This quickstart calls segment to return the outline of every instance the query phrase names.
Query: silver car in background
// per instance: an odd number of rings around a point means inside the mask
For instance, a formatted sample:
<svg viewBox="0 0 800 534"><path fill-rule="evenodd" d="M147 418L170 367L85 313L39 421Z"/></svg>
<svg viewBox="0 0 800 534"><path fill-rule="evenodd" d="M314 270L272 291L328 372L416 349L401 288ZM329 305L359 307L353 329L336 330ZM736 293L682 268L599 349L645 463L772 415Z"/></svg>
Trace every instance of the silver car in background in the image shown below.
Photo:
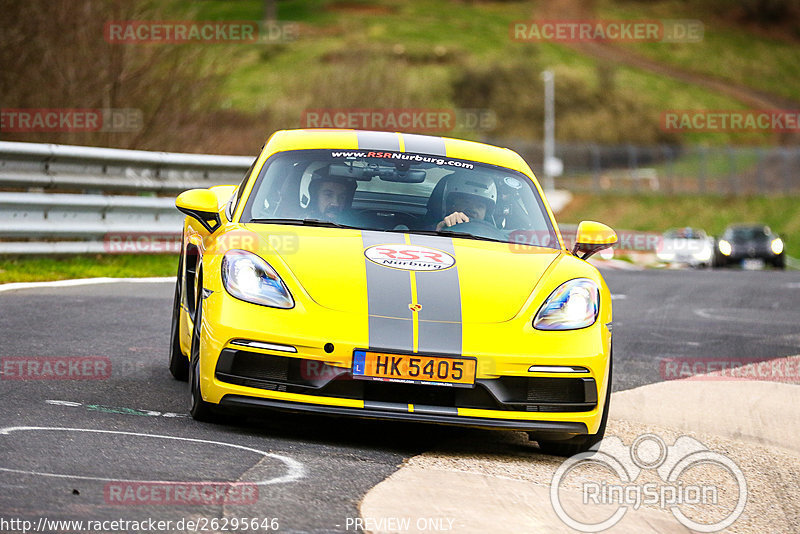
<svg viewBox="0 0 800 534"><path fill-rule="evenodd" d="M670 229L663 234L661 242L656 251L657 258L661 262L669 264L684 264L693 267L711 267L714 256L715 241L713 237L707 235L705 231L689 227Z"/></svg>

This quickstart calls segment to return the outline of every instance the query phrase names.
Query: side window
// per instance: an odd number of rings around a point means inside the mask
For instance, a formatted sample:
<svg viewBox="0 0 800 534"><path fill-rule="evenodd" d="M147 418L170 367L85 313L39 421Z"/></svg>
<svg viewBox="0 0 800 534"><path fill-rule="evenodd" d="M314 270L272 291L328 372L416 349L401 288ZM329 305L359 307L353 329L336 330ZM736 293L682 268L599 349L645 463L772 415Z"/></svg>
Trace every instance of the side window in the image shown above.
<svg viewBox="0 0 800 534"><path fill-rule="evenodd" d="M226 215L229 221L231 221L234 213L243 194L246 184L252 173L258 158L256 158L246 173L241 183L237 187L228 203L226 210Z"/></svg>
<svg viewBox="0 0 800 534"><path fill-rule="evenodd" d="M225 213L228 221L232 221L234 210L235 212L235 207L238 203L238 192L242 187L241 183L234 191L232 195L227 204Z"/></svg>

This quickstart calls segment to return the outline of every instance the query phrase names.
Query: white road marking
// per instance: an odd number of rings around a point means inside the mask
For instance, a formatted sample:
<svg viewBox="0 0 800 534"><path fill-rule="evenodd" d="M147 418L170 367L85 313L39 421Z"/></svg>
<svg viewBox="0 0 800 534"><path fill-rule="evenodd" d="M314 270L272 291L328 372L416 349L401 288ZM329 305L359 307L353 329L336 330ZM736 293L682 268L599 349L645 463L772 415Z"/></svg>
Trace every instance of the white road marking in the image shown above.
<svg viewBox="0 0 800 534"><path fill-rule="evenodd" d="M165 439L222 446L234 448L257 454L267 458L272 458L283 462L287 468L287 473L282 476L249 483L256 485L271 485L291 482L305 477L305 468L303 464L289 457L268 452L240 445L218 441L162 435L122 431L76 428L48 427L29 427L21 426L0 428L0 435L8 435L12 432L27 431L55 431L97 433L134 436L161 439ZM144 482L140 480L117 479L76 475L41 472L15 469L0 467L0 471L12 472L31 475L110 482ZM170 483L170 481L145 481L149 483ZM242 482L238 480L234 482Z"/></svg>
<svg viewBox="0 0 800 534"><path fill-rule="evenodd" d="M711 320L718 321L741 322L763 324L794 324L793 319L790 318L786 321L779 319L764 317L764 312L771 311L778 312L775 310L757 310L737 309L737 311L743 312L743 316L739 317L723 314L724 311L733 311L729 309L693 309L693 313L700 317Z"/></svg>
<svg viewBox="0 0 800 534"><path fill-rule="evenodd" d="M100 277L94 278L51 281L41 282L25 282L0 284L0 292L18 290L40 288L67 287L113 283L160 283L175 282L175 277L154 277L132 278L121 278Z"/></svg>
<svg viewBox="0 0 800 534"><path fill-rule="evenodd" d="M88 404L84 407L88 410L106 413L142 416L151 416L171 418L181 418L188 417L189 413L159 412L161 411L133 408L108 406L93 404ZM54 400L47 399L45 403L53 405L73 407L79 407L84 406L82 403L72 401Z"/></svg>
<svg viewBox="0 0 800 534"><path fill-rule="evenodd" d="M611 297L612 301L615 300L625 300L627 297L627 295L623 294L611 294Z"/></svg>
<svg viewBox="0 0 800 534"><path fill-rule="evenodd" d="M703 318L719 321L728 321L749 322L751 323L755 320L751 317L737 317L725 316L718 313L713 309L694 309L693 313Z"/></svg>

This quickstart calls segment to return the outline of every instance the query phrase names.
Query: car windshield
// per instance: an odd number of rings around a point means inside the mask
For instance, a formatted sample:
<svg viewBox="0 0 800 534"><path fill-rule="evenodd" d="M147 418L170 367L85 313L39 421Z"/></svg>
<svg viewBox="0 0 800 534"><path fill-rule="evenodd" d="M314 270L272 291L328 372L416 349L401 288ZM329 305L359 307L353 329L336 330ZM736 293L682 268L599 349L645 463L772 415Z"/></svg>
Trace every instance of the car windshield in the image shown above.
<svg viewBox="0 0 800 534"><path fill-rule="evenodd" d="M559 248L559 244L552 224L538 192L531 180L521 173L506 168L443 157L391 152L363 152L328 150L299 150L275 154L265 163L247 200L241 219L243 223L272 223L351 227L359 229L419 233L437 233L459 237Z"/></svg>
<svg viewBox="0 0 800 534"><path fill-rule="evenodd" d="M668 238L681 239L705 239L706 235L704 231L690 228L683 228L679 229L672 229L665 232L664 237Z"/></svg>
<svg viewBox="0 0 800 534"><path fill-rule="evenodd" d="M736 242L765 240L768 238L768 234L765 228L761 227L743 227L741 228L734 228L729 231L729 239L730 239Z"/></svg>

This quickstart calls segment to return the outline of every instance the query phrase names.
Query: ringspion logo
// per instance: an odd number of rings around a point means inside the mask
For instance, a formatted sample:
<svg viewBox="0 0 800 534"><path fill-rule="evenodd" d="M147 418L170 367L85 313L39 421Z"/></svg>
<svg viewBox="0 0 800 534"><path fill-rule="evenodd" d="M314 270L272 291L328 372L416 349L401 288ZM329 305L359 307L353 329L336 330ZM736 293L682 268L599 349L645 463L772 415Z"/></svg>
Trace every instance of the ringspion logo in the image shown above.
<svg viewBox="0 0 800 534"><path fill-rule="evenodd" d="M586 452L575 455L563 462L554 473L550 488L550 500L556 514L563 523L580 532L591 533L604 531L618 524L629 510L647 506L669 510L678 522L690 530L698 532L718 532L731 526L743 513L748 495L746 479L740 467L725 455L708 449L702 442L687 436L681 436L670 446L656 434L644 434L637 437L628 448L617 436L609 436ZM564 497L573 491L564 489L571 485L580 487L582 499L579 505L568 503ZM698 517L698 510L708 511L709 521ZM641 476L648 471L655 473L660 481L652 481L656 477Z"/></svg>

